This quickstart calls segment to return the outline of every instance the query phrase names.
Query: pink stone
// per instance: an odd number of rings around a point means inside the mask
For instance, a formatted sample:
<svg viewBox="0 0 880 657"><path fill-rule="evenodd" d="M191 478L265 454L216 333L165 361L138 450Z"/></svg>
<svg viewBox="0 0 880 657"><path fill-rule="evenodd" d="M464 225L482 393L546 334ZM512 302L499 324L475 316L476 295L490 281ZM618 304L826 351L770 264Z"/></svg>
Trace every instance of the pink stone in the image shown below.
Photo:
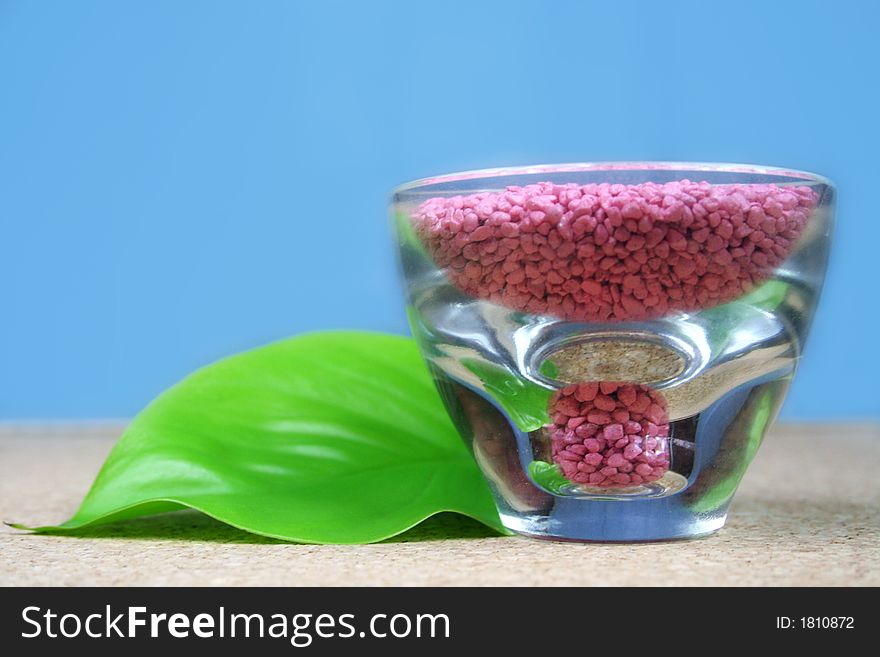
<svg viewBox="0 0 880 657"><path fill-rule="evenodd" d="M618 400L625 406L630 406L636 399L637 395L636 388L631 385L622 386L618 393Z"/></svg>
<svg viewBox="0 0 880 657"><path fill-rule="evenodd" d="M629 408L630 412L644 413L650 405L651 402L649 397L643 393L638 393L636 400L629 404Z"/></svg>
<svg viewBox="0 0 880 657"><path fill-rule="evenodd" d="M471 242L477 242L485 240L490 238L494 234L493 230L490 226L484 225L475 229L469 236Z"/></svg>
<svg viewBox="0 0 880 657"><path fill-rule="evenodd" d="M669 468L668 422L666 418L665 401L660 392L645 385L612 382L587 382L564 387L553 396L548 413L554 423L547 427L550 436L552 457L566 477L579 484L590 480L590 485L604 487L631 485L653 481L662 476ZM640 422L628 419L624 421L618 419L621 412L629 414L624 408L643 407L648 415L662 420L662 424L656 424L646 417ZM613 404L615 411L609 412L596 407L597 403L608 406ZM584 480L586 474L600 474L602 479ZM580 402L578 397L593 397L592 400ZM637 412L633 417L642 418Z"/></svg>
<svg viewBox="0 0 880 657"><path fill-rule="evenodd" d="M574 387L575 389L574 395L579 401L584 402L592 401L594 400L599 389L599 383L583 383Z"/></svg>
<svg viewBox="0 0 880 657"><path fill-rule="evenodd" d="M636 435L640 434L642 430L642 426L637 422L631 421L627 421L624 426L625 432L628 435Z"/></svg>
<svg viewBox="0 0 880 657"><path fill-rule="evenodd" d="M606 440L613 441L617 441L624 437L624 430L622 424L612 424L606 425L603 432L603 436Z"/></svg>
<svg viewBox="0 0 880 657"><path fill-rule="evenodd" d="M588 451L592 453L596 453L600 451L602 447L601 443L597 440L593 438L589 438L584 441L584 444ZM600 462L601 460L601 454L600 456Z"/></svg>
<svg viewBox="0 0 880 657"><path fill-rule="evenodd" d="M644 413L649 420L655 424L663 424L667 419L666 410L656 403L652 403Z"/></svg>
<svg viewBox="0 0 880 657"><path fill-rule="evenodd" d="M595 410L597 411L592 411L587 415L589 422L601 425L607 424L611 418L609 414L605 411Z"/></svg>
<svg viewBox="0 0 880 657"><path fill-rule="evenodd" d="M575 431L576 435L582 439L590 438L596 434L598 428L597 425L588 422L577 427Z"/></svg>
<svg viewBox="0 0 880 657"><path fill-rule="evenodd" d="M616 401L609 396L605 394L600 394L595 397L594 402L595 406L600 410L605 411L612 411L616 409L617 405Z"/></svg>
<svg viewBox="0 0 880 657"><path fill-rule="evenodd" d="M796 246L819 197L808 187L783 188L772 184L711 185L699 182L675 181L665 184L589 185L538 183L501 192L428 199L412 215L416 233L452 283L471 296L490 299L522 312L549 314L576 321L615 321L651 319L670 312L699 310L735 299L768 278Z"/></svg>

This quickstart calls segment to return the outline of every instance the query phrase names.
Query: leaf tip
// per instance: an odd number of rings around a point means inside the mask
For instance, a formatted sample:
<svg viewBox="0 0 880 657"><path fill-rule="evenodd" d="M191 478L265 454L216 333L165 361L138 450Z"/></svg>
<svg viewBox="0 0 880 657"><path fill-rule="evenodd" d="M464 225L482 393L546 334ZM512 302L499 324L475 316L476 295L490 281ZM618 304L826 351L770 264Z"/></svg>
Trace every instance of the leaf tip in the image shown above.
<svg viewBox="0 0 880 657"><path fill-rule="evenodd" d="M25 530L27 531L33 529L27 526L20 523L16 523L7 521L3 521L3 524L14 529Z"/></svg>

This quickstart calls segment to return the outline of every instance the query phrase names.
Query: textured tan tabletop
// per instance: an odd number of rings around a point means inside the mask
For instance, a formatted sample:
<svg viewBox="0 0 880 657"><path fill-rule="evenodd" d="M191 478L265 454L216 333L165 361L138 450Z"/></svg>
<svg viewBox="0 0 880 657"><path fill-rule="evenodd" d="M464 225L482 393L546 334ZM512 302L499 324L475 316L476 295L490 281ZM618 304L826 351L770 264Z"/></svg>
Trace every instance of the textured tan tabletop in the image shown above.
<svg viewBox="0 0 880 657"><path fill-rule="evenodd" d="M776 426L761 449L734 502L726 527L714 536L698 540L635 545L554 543L496 536L473 521L449 514L440 515L392 541L363 546L320 546L291 544L253 536L187 511L111 525L74 537L28 535L4 526L0 530L0 585L640 585L880 585L880 427L869 425ZM122 427L109 426L0 427L0 519L40 524L63 520L74 510Z"/></svg>

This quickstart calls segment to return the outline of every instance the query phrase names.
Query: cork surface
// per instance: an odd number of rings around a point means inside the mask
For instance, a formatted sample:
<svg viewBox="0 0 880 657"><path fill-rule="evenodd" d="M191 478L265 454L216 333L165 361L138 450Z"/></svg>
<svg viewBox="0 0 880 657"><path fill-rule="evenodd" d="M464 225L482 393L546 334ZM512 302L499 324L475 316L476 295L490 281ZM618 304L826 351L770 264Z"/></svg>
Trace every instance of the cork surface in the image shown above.
<svg viewBox="0 0 880 657"><path fill-rule="evenodd" d="M190 511L115 524L73 536L37 536L0 526L0 585L639 585L880 585L880 477L880 425L848 424L777 426L764 443L734 502L726 527L714 536L697 540L635 545L554 543L494 535L476 522L444 513L395 539L380 544L353 546L322 546L290 544L249 535ZM0 427L0 519L38 524L60 522L73 512L122 428L118 426L58 426Z"/></svg>

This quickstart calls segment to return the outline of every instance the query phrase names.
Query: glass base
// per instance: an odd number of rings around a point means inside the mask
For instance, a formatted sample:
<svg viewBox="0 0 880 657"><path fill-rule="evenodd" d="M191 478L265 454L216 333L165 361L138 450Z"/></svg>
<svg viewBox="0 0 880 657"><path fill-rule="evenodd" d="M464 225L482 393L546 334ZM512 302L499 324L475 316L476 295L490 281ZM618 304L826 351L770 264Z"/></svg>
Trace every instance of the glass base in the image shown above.
<svg viewBox="0 0 880 657"><path fill-rule="evenodd" d="M557 506L551 515L513 515L508 512L500 514L502 522L509 531L528 537L549 540L587 542L643 542L686 539L708 536L722 528L726 520L726 510L713 513L696 515L689 509L666 508L662 514L655 511L644 513L635 507L643 503L627 502L565 500L578 505L590 505L589 510L581 506L576 512L566 513Z"/></svg>

